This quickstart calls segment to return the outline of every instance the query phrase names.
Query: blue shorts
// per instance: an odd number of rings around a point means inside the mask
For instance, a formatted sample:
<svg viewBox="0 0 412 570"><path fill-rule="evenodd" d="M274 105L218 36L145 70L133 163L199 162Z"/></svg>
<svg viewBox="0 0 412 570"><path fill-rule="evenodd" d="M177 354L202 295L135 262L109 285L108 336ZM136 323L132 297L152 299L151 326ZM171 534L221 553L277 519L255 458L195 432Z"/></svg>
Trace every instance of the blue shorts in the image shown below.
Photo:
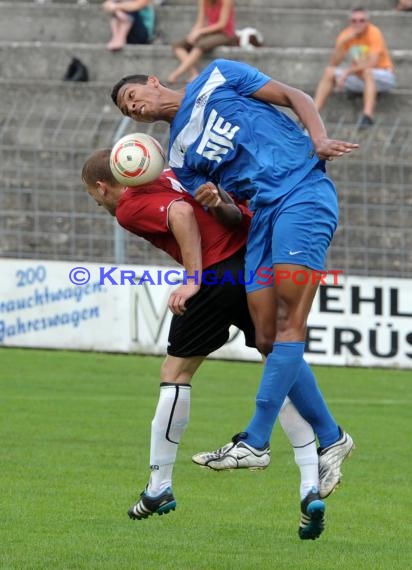
<svg viewBox="0 0 412 570"><path fill-rule="evenodd" d="M273 285L273 281L270 277L273 265L278 264L292 264L301 265L317 271L324 271L326 255L338 222L338 200L333 182L319 169L315 169L291 191L271 204L257 210L254 215L249 232L245 262L245 279L247 293Z"/></svg>

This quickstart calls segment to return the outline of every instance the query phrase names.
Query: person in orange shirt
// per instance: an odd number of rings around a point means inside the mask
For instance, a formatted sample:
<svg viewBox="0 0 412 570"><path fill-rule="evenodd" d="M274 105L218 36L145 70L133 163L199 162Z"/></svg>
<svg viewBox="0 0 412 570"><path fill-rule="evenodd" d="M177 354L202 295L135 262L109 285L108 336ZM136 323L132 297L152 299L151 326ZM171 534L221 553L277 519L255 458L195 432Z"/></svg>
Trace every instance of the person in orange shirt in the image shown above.
<svg viewBox="0 0 412 570"><path fill-rule="evenodd" d="M168 76L168 84L174 84L184 74L189 73L189 80L193 79L199 74L196 65L204 54L212 50L216 47L224 45L234 45L236 41L235 26L234 22L235 16L234 0L198 0L198 10L196 22L187 36L181 40L174 43L173 48L174 54L181 64Z"/></svg>
<svg viewBox="0 0 412 570"><path fill-rule="evenodd" d="M355 8L352 12L350 18L350 24L338 35L334 51L319 83L314 98L315 106L320 111L335 86L337 90L345 90L356 93L363 93L363 114L359 122L359 128L365 128L372 125L377 93L387 91L395 87L396 83L393 65L382 32L369 21L367 11L362 8ZM341 65L346 57L350 61L345 65Z"/></svg>

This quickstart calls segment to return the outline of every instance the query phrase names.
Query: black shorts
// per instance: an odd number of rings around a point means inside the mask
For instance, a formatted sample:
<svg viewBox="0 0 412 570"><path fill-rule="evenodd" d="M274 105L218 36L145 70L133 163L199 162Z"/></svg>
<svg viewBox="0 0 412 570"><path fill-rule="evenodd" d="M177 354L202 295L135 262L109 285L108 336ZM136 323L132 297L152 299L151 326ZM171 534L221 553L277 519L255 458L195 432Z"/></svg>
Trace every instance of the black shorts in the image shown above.
<svg viewBox="0 0 412 570"><path fill-rule="evenodd" d="M245 288L242 283L244 268L244 249L231 256L231 257L209 268L208 271L212 272L218 282L212 285L202 283L199 291L186 302L187 309L182 316L173 316L169 332L167 353L172 356L184 358L194 356L206 356L224 345L229 337L229 326L234 325L244 332L246 346L255 347L255 330L248 309ZM229 274L237 283L228 282L220 283L223 276Z"/></svg>
<svg viewBox="0 0 412 570"><path fill-rule="evenodd" d="M127 44L149 44L150 40L149 33L138 10L134 12L129 12L129 14L133 19L132 26L127 36Z"/></svg>

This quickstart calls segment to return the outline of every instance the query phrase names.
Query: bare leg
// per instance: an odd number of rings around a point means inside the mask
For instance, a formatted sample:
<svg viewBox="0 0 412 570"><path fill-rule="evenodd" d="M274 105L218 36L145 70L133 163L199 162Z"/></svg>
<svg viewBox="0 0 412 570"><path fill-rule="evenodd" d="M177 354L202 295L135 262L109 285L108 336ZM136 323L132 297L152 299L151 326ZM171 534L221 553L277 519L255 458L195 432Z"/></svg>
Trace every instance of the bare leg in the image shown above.
<svg viewBox="0 0 412 570"><path fill-rule="evenodd" d="M334 87L334 83L335 67L329 66L325 70L325 71L317 87L316 92L314 98L314 102L317 109L319 111L322 109Z"/></svg>
<svg viewBox="0 0 412 570"><path fill-rule="evenodd" d="M186 62L190 52L189 52L185 49L184 48L179 46L179 47L174 48L174 53L177 59L182 63ZM197 67L193 66L188 70L190 74L190 80L194 79L198 74L198 72Z"/></svg>
<svg viewBox="0 0 412 570"><path fill-rule="evenodd" d="M185 358L181 358L168 355L164 361L161 368L160 377L162 382L175 383L177 384L182 383L190 384L192 378L195 373L205 358L204 356L200 356Z"/></svg>
<svg viewBox="0 0 412 570"><path fill-rule="evenodd" d="M119 20L116 16L111 19L112 38L106 47L112 51L119 50L126 44L127 36L132 26L132 21L128 18Z"/></svg>
<svg viewBox="0 0 412 570"><path fill-rule="evenodd" d="M110 20L110 26L112 34L112 36L110 40L107 44L106 46L108 50L113 50L112 45L115 45L116 42L114 40L118 34L118 25L119 21L115 17L111 17Z"/></svg>
<svg viewBox="0 0 412 570"><path fill-rule="evenodd" d="M276 337L277 313L277 308L274 287L268 287L248 293L247 298L249 310L255 329L256 347L262 355L266 356L272 351L274 342Z"/></svg>
<svg viewBox="0 0 412 570"><path fill-rule="evenodd" d="M185 58L177 68L169 75L168 80L169 83L175 83L185 72L191 71L192 75L197 72L195 66L195 65L201 58L203 54L203 50L198 47L193 47L193 49L189 52Z"/></svg>
<svg viewBox="0 0 412 570"><path fill-rule="evenodd" d="M361 76L363 80L365 85L363 98L364 106L363 110L364 114L371 118L373 117L376 102L377 92L376 85L372 69L365 69Z"/></svg>

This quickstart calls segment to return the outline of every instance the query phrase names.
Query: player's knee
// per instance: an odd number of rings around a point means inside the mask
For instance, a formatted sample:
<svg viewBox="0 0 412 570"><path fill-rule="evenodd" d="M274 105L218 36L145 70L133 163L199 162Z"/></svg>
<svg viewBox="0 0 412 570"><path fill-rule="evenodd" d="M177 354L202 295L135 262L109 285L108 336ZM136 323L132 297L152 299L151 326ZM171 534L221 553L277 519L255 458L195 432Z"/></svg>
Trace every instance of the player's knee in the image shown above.
<svg viewBox="0 0 412 570"><path fill-rule="evenodd" d="M259 394L256 398L256 404L257 408L259 408L263 410L271 410L279 405L276 399L269 396L263 397L259 397Z"/></svg>
<svg viewBox="0 0 412 570"><path fill-rule="evenodd" d="M291 342L304 340L305 338L307 326L307 315L298 315L294 314L293 316L289 316L289 318L284 319L278 323L278 329L276 337L276 342Z"/></svg>
<svg viewBox="0 0 412 570"><path fill-rule="evenodd" d="M173 358L167 357L164 361L161 366L160 373L160 377L162 381L171 382L177 382L179 379L179 377L183 371L183 362L181 367L179 365L179 361Z"/></svg>
<svg viewBox="0 0 412 570"><path fill-rule="evenodd" d="M261 354L265 356L266 356L272 352L273 347L274 337L271 335L256 334L256 347Z"/></svg>

